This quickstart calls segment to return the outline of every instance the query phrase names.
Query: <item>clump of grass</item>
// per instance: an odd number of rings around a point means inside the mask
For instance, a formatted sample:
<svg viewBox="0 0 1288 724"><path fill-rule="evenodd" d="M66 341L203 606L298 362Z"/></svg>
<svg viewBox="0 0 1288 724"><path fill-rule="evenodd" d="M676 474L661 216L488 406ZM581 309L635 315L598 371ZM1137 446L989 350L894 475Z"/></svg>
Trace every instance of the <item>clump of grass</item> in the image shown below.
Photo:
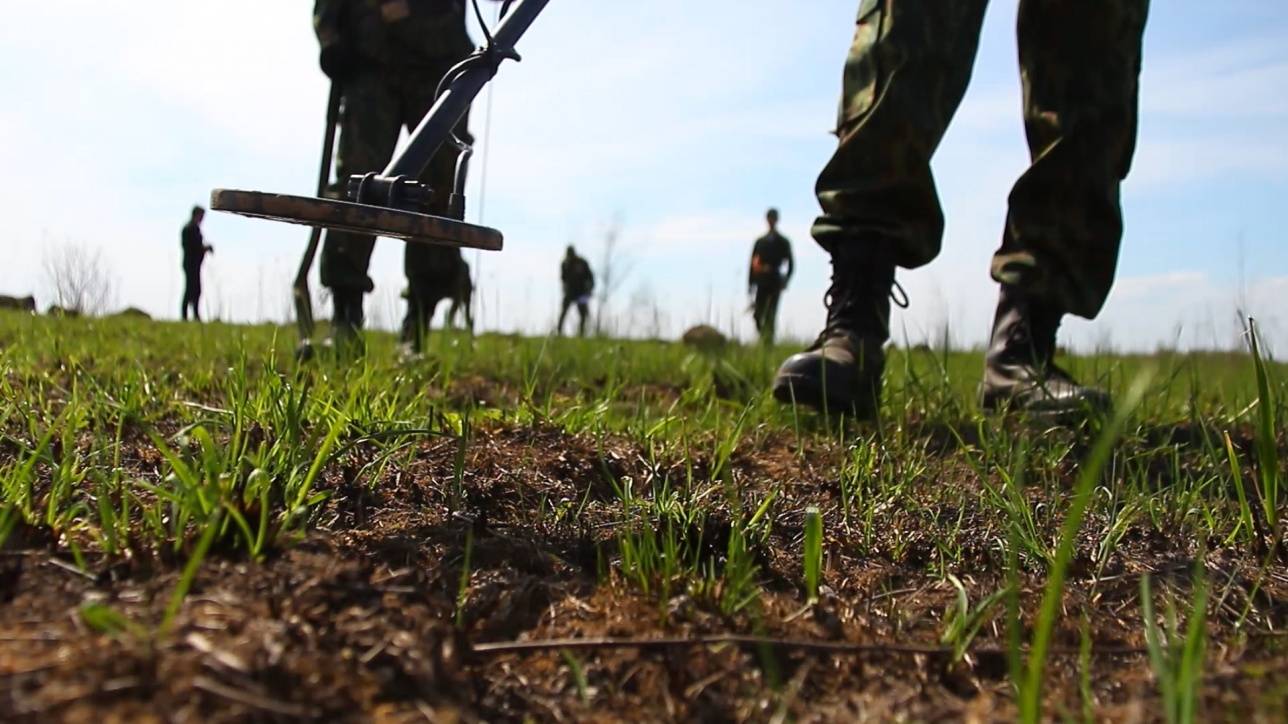
<svg viewBox="0 0 1288 724"><path fill-rule="evenodd" d="M1153 594L1149 575L1142 576L1140 584L1140 599L1149 659L1161 696L1164 714L1169 724L1190 724L1196 720L1206 638L1207 585L1201 555L1193 577L1193 591L1184 632L1180 631L1177 612L1172 597L1167 599L1163 627L1158 624L1153 602Z"/></svg>
<svg viewBox="0 0 1288 724"><path fill-rule="evenodd" d="M1068 567L1093 493L1133 412L1140 403L1149 384L1149 375L1142 375L1135 380L1118 404L1109 423L1100 433L1088 457L1083 461L1060 532L1058 543L1045 586L1022 678L1017 684L1020 719L1026 722L1036 722L1040 719L1043 676L1055 623L1061 604Z"/></svg>
<svg viewBox="0 0 1288 724"><path fill-rule="evenodd" d="M995 605L1009 593L1007 588L999 589L972 606L969 599L969 595L961 580L955 575L950 573L947 577L955 592L954 605L947 610L945 614L940 642L952 649L952 660L956 662L962 659Z"/></svg>
<svg viewBox="0 0 1288 724"><path fill-rule="evenodd" d="M464 628L465 607L468 600L471 576L471 564L474 542L474 534L472 526L466 533L460 572L455 600L455 612L454 619L457 629Z"/></svg>
<svg viewBox="0 0 1288 724"><path fill-rule="evenodd" d="M147 637L146 629L133 621L114 607L98 602L89 602L82 605L78 611L81 620L92 629L101 633L113 636L127 635L139 639L143 639Z"/></svg>
<svg viewBox="0 0 1288 724"><path fill-rule="evenodd" d="M1260 497L1264 516L1270 530L1278 534L1278 510L1281 492L1281 473L1278 451L1278 411L1274 391L1263 355L1255 321L1250 319L1248 326L1248 337L1254 369L1257 393L1256 436L1256 451Z"/></svg>

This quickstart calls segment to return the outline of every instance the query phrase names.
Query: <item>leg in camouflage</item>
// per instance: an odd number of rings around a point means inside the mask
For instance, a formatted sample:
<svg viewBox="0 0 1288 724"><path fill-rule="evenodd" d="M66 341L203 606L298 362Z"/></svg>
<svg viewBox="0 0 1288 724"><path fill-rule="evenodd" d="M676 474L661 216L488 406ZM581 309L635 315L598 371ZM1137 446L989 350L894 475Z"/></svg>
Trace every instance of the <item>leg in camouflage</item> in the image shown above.
<svg viewBox="0 0 1288 724"><path fill-rule="evenodd" d="M446 298L446 286L441 279L421 277L408 278L407 310L402 323L400 348L404 359L416 359L422 352L424 343L439 302Z"/></svg>
<svg viewBox="0 0 1288 724"><path fill-rule="evenodd" d="M1148 0L1022 0L1018 20L1019 55L1024 93L1024 120L1032 164L1012 189L1003 241L991 264L994 279L1056 303L1066 312L1093 319L1100 310L1112 285L1123 227L1120 203L1120 185L1130 169L1137 127L1138 80Z"/></svg>
<svg viewBox="0 0 1288 724"><path fill-rule="evenodd" d="M862 417L876 414L895 266L914 268L933 260L942 244L943 218L929 163L968 84L987 1L933 2L926 0L864 0L846 69L838 129L839 146L820 176L816 188L823 211L812 229L816 239L833 256L833 280L827 296L828 320L813 348L784 362L774 383L776 397L821 406L848 406ZM1065 311L1092 317L1100 308L1111 283L1121 229L1117 189L1129 166L1135 131L1136 87L1147 1L1024 0L1020 12L1020 45L1026 97L1026 127L1035 162L1012 192L1006 235L993 264L993 275L1005 284L990 359L989 398L1012 397L1034 402L1033 391L1056 379L1048 360L1020 361L1016 346L1054 351L1055 326ZM998 381L1021 384L1023 396L995 388ZM1005 340L1046 339L1052 344L1008 344ZM1061 377L1065 392L1090 392ZM1040 330L1029 322L1043 319Z"/></svg>
<svg viewBox="0 0 1288 724"><path fill-rule="evenodd" d="M787 360L780 368L773 387L779 401L804 403L871 419L877 413L895 267L915 268L931 261L940 250L944 220L929 163L968 85L987 0L863 0L852 47L846 63L837 131L839 145L818 179L816 190L823 211L811 229L816 240L832 255L833 279L827 295L828 317L824 330L810 349Z"/></svg>
<svg viewBox="0 0 1288 724"><path fill-rule="evenodd" d="M1112 284L1123 227L1120 203L1120 183L1127 175L1135 145L1138 87L1143 33L1148 9L1148 0L1022 0L1018 22L1019 52L1024 91L1025 128L1033 163L1013 188L1002 244L992 262L992 276L1002 284L981 390L981 402L987 409L1012 408L1043 416L1065 417L1109 406L1107 393L1081 385L1055 364L1056 336L1061 318L1067 312L1092 319L1101 309Z"/></svg>
<svg viewBox="0 0 1288 724"><path fill-rule="evenodd" d="M987 0L864 0L844 73L842 98L837 127L839 145L817 180L816 191L823 211L811 229L816 240L831 253L842 247L880 247L880 255L907 269L931 262L939 251L945 222L929 164L969 83Z"/></svg>
<svg viewBox="0 0 1288 724"><path fill-rule="evenodd" d="M438 302L453 296L463 260L459 248L407 243L404 252L404 268L409 288L408 309L404 320L402 340L409 353L419 353ZM403 122L410 128L414 128L433 105L439 79L450 70L450 63L441 67L403 76L399 88L404 114ZM459 151L445 144L435 155L420 179L434 190L434 197L428 212L440 216L452 216L448 197L454 190ZM467 131L467 117L459 123L455 130L457 137L468 144L474 140Z"/></svg>
<svg viewBox="0 0 1288 724"><path fill-rule="evenodd" d="M345 81L339 145L336 162L336 181L329 194L341 199L348 176L381 170L392 156L402 124L397 98L385 76L369 71ZM332 291L334 313L332 334L337 346L360 348L358 337L363 323L363 295L373 290L373 282L367 273L374 244L374 236L347 232L328 230L323 243L321 258L321 283Z"/></svg>
<svg viewBox="0 0 1288 724"><path fill-rule="evenodd" d="M339 151L337 155L337 183L331 193L338 198L348 176L380 170L391 160L402 127L414 128L431 107L439 81L452 64L445 60L441 66L398 73L366 73L345 82ZM374 288L368 270L374 245L374 236L344 232L328 231L322 252L321 271L323 284L331 289L336 303L334 325L337 340L346 342L355 337L363 324L362 296ZM441 276L441 270L453 265L460 257L457 250L407 242L404 253L404 266L409 284L407 320L427 320L424 311L430 298L443 291L425 287ZM448 198L453 187L457 154L454 148L443 147L420 178L436 191L429 213L447 215ZM413 344L418 352L424 329L404 322L404 341ZM470 142L463 120L457 135Z"/></svg>
<svg viewBox="0 0 1288 724"><path fill-rule="evenodd" d="M405 356L417 355L421 352L438 304L442 300L451 298L459 275L459 265L463 262L459 248L421 245L423 251L415 257L419 265L414 273L409 267L407 276L408 288L408 305L402 326L401 339Z"/></svg>

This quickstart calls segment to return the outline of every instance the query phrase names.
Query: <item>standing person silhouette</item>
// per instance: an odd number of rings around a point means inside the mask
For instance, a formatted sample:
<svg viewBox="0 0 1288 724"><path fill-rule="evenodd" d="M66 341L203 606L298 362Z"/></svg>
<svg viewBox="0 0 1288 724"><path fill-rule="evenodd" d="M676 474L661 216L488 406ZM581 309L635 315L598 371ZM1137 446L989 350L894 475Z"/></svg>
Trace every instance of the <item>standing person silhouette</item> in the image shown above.
<svg viewBox="0 0 1288 724"><path fill-rule="evenodd" d="M194 320L201 322L199 304L202 291L201 282L201 268L206 255L214 252L213 246L205 243L200 226L204 218L204 208L195 205L191 211L190 218L181 231L182 265L185 277L185 288L181 306L181 318L186 322L190 309Z"/></svg>
<svg viewBox="0 0 1288 724"><path fill-rule="evenodd" d="M772 343L775 333L777 312L782 292L786 287L794 272L794 263L790 241L778 231L779 212L771 207L766 214L768 232L755 242L749 267L748 282L749 293L755 294L752 309L756 327L763 343ZM785 263L786 271L782 271Z"/></svg>
<svg viewBox="0 0 1288 724"><path fill-rule="evenodd" d="M566 317L570 308L575 305L579 313L578 334L584 338L589 314L589 301L595 285L594 275L587 261L577 254L573 246L568 245L564 259L561 264L561 276L563 299L557 329L557 334L562 335Z"/></svg>

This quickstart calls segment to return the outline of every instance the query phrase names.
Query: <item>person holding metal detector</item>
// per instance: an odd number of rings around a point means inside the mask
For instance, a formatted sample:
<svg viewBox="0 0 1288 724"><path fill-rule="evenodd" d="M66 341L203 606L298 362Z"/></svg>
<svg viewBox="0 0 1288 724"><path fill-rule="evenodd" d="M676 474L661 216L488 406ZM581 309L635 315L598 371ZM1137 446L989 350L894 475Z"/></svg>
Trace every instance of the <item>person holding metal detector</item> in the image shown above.
<svg viewBox="0 0 1288 724"><path fill-rule="evenodd" d="M1093 319L1101 309L1112 284L1123 227L1119 190L1133 157L1137 125L1138 84L1148 0L1020 0L1018 18L1018 45L1024 96L1023 114L1032 163L1012 188L1001 245L992 260L991 274L1001 287L980 395L983 407L1059 416L1109 405L1106 392L1080 384L1054 363L1058 325L1065 313ZM833 271L824 329L811 348L784 361L772 387L776 398L872 418L878 410L896 267L915 268L930 262L939 252L945 223L931 171L931 159L968 85L988 0L937 2L909 0L863 0L845 73L837 131L839 145L817 180L816 189L822 212L813 225L812 235L831 256Z"/></svg>
<svg viewBox="0 0 1288 724"><path fill-rule="evenodd" d="M338 89L342 102L339 118L340 135L336 166L337 183L328 191L331 198L342 198L350 176L378 172L390 161L403 126L413 130L434 104L441 82L450 69L475 49L466 27L464 0L315 0L314 25L320 47L319 66ZM363 298L374 286L368 270L375 238L372 234L330 229L322 245L321 282L331 292L333 307L332 342L341 351L362 352ZM453 296L463 261L458 247L407 243L404 255L404 268L408 283L407 308L401 334L405 354L418 354L438 301ZM425 205L425 213L453 218L449 196L464 168L460 146L448 143L439 148L418 180L437 190ZM456 138L468 145L467 120L463 117L454 130Z"/></svg>

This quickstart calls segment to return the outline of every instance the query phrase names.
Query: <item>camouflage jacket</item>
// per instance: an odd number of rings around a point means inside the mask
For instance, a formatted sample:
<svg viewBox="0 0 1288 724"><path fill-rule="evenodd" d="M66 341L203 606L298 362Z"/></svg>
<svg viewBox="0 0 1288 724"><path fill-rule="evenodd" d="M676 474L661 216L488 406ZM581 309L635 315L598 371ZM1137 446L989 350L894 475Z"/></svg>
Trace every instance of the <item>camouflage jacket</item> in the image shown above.
<svg viewBox="0 0 1288 724"><path fill-rule="evenodd" d="M375 68L410 68L441 65L444 59L462 58L474 49L474 45L466 29L465 0L315 0L314 19L315 32L322 47L343 43L364 62Z"/></svg>

